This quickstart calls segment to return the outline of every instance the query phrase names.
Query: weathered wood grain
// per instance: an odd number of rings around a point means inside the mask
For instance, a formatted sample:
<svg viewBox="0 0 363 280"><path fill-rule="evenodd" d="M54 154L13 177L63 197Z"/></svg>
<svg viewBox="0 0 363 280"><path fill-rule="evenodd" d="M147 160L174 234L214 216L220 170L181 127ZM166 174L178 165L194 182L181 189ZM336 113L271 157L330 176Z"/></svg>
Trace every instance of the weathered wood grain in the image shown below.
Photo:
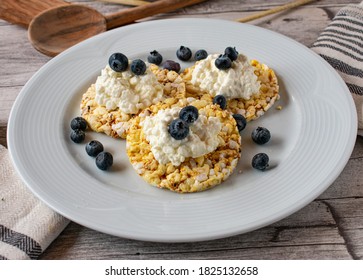
<svg viewBox="0 0 363 280"><path fill-rule="evenodd" d="M291 216L264 228L247 233L222 239L202 242L170 244L137 241L120 238L94 231L72 222L50 246L40 258L45 259L363 259L363 137L357 137L356 145L348 163L339 177L319 198ZM34 50L28 42L26 30L0 20L0 144L5 145L7 121L12 104L22 87L33 74L50 59ZM357 3L361 1L335 0L321 0L297 9L264 18L250 23L284 34L308 46L314 41L339 9L349 3ZM260 10L264 10L288 2L284 0L264 1L230 0L210 0L210 1L170 13L156 16L148 19L157 19L183 17L206 17L233 20ZM128 7L122 5L106 4L96 1L71 1L91 6L104 13L112 12Z"/></svg>

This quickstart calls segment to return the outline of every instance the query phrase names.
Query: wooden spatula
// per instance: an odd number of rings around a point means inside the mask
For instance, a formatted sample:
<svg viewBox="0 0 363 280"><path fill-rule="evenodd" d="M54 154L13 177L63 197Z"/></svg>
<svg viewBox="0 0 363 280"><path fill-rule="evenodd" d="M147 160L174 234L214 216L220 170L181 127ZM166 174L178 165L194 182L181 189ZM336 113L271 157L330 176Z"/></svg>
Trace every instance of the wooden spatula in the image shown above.
<svg viewBox="0 0 363 280"><path fill-rule="evenodd" d="M23 26L23 27L27 27L33 18L40 13L50 8L53 8L59 6L63 6L71 3L62 0L0 0L0 18L12 23Z"/></svg>

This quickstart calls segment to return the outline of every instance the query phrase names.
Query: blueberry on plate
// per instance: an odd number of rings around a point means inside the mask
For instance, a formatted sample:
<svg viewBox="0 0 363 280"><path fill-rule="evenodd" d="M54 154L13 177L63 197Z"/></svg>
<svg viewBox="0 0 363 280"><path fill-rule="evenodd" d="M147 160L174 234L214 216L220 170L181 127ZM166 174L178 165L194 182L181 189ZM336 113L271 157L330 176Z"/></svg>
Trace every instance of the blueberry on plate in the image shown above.
<svg viewBox="0 0 363 280"><path fill-rule="evenodd" d="M213 104L218 104L222 110L226 109L227 103L227 102L226 98L222 95L216 95L213 99Z"/></svg>
<svg viewBox="0 0 363 280"><path fill-rule="evenodd" d="M166 60L163 66L163 68L171 71L175 71L175 72L179 73L179 72L181 68L180 64L172 60Z"/></svg>
<svg viewBox="0 0 363 280"><path fill-rule="evenodd" d="M146 65L144 61L140 59L135 59L137 60L133 60L130 67L132 72L136 75L143 75L145 73L146 69Z"/></svg>
<svg viewBox="0 0 363 280"><path fill-rule="evenodd" d="M225 55L226 55L232 60L230 61L235 61L238 57L238 53L235 47L227 47L225 50Z"/></svg>
<svg viewBox="0 0 363 280"><path fill-rule="evenodd" d="M269 158L267 154L263 153L259 153L255 155L252 160L252 167L254 168L262 171L266 169L269 165Z"/></svg>
<svg viewBox="0 0 363 280"><path fill-rule="evenodd" d="M72 130L70 136L71 140L76 143L80 143L84 141L85 137L85 132L83 130L79 129L74 129L76 130Z"/></svg>
<svg viewBox="0 0 363 280"><path fill-rule="evenodd" d="M154 50L155 51L150 52L150 54L147 58L148 62L151 63L158 65L160 65L162 61L163 57L162 56L158 51Z"/></svg>
<svg viewBox="0 0 363 280"><path fill-rule="evenodd" d="M95 157L104 150L102 143L96 140L93 140L88 143L87 144L85 148L88 155L94 157Z"/></svg>
<svg viewBox="0 0 363 280"><path fill-rule="evenodd" d="M120 53L113 53L109 58L109 64L110 68L116 72L122 72L126 70L128 66L128 59L124 54Z"/></svg>
<svg viewBox="0 0 363 280"><path fill-rule="evenodd" d="M257 127L257 128L253 130L251 136L253 141L258 144L261 145L265 144L266 143L270 140L271 136L270 132L267 128L261 127Z"/></svg>
<svg viewBox="0 0 363 280"><path fill-rule="evenodd" d="M188 61L192 56L192 52L189 48L184 46L179 46L181 47L177 50L176 54L178 58L179 59L183 61Z"/></svg>
<svg viewBox="0 0 363 280"><path fill-rule="evenodd" d="M226 70L232 67L232 62L230 58L226 55L220 55L215 61L215 65L218 69L222 70Z"/></svg>
<svg viewBox="0 0 363 280"><path fill-rule="evenodd" d="M199 115L198 110L196 107L190 105L181 109L179 114L179 118L188 123L189 125L197 120Z"/></svg>
<svg viewBox="0 0 363 280"><path fill-rule="evenodd" d="M71 120L71 124L70 125L73 130L79 129L85 131L87 127L87 123L85 119L81 117L76 117Z"/></svg>
<svg viewBox="0 0 363 280"><path fill-rule="evenodd" d="M247 122L244 116L240 114L233 114L233 116L237 124L238 131L241 132L246 126Z"/></svg>
<svg viewBox="0 0 363 280"><path fill-rule="evenodd" d="M196 50L194 57L195 60L198 61L204 59L208 57L208 54L206 50L202 49L201 49L197 51Z"/></svg>
<svg viewBox="0 0 363 280"><path fill-rule="evenodd" d="M107 152L102 152L97 155L95 160L96 164L97 167L102 170L107 170L112 166L113 162L113 157L111 153Z"/></svg>
<svg viewBox="0 0 363 280"><path fill-rule="evenodd" d="M189 127L188 123L181 119L175 119L169 124L168 131L171 136L175 139L177 140L181 140L187 137L189 133Z"/></svg>

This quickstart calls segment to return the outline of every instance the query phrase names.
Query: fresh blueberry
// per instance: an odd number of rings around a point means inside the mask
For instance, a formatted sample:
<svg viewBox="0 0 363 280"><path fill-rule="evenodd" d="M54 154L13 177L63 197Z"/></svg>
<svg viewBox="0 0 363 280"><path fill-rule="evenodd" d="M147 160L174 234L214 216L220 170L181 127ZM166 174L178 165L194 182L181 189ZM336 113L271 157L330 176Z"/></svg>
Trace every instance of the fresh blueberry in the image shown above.
<svg viewBox="0 0 363 280"><path fill-rule="evenodd" d="M261 145L266 143L270 140L271 136L270 131L267 129L263 127L256 127L258 128L254 129L251 135L253 141L258 144Z"/></svg>
<svg viewBox="0 0 363 280"><path fill-rule="evenodd" d="M87 144L85 148L88 155L94 157L95 157L104 150L102 143L96 140L92 140Z"/></svg>
<svg viewBox="0 0 363 280"><path fill-rule="evenodd" d="M197 120L199 115L198 110L196 107L190 105L181 109L179 114L179 118L183 120L189 124L190 124L196 121Z"/></svg>
<svg viewBox="0 0 363 280"><path fill-rule="evenodd" d="M226 98L222 95L216 95L213 99L213 104L218 104L222 110L226 109L227 103L227 102Z"/></svg>
<svg viewBox="0 0 363 280"><path fill-rule="evenodd" d="M237 124L238 131L241 132L246 126L247 122L244 116L240 114L233 114L233 116Z"/></svg>
<svg viewBox="0 0 363 280"><path fill-rule="evenodd" d="M194 57L196 61L197 61L207 58L208 54L206 50L202 49L197 51L196 50Z"/></svg>
<svg viewBox="0 0 363 280"><path fill-rule="evenodd" d="M265 170L269 165L269 158L267 154L263 153L259 153L255 155L252 160L252 167L259 170Z"/></svg>
<svg viewBox="0 0 363 280"><path fill-rule="evenodd" d="M73 130L79 129L85 131L87 127L87 123L85 119L81 117L76 117L71 120L71 124L70 125Z"/></svg>
<svg viewBox="0 0 363 280"><path fill-rule="evenodd" d="M226 55L220 55L215 61L215 65L218 69L222 70L226 70L230 68L232 66L232 62L230 58Z"/></svg>
<svg viewBox="0 0 363 280"><path fill-rule="evenodd" d="M120 53L115 53L111 55L109 59L109 65L111 68L113 70L117 72L122 72L126 70L128 66L128 59L124 54Z"/></svg>
<svg viewBox="0 0 363 280"><path fill-rule="evenodd" d="M181 140L187 137L189 133L189 127L188 123L181 119L175 119L169 124L169 128L168 129L169 133L173 138L177 140Z"/></svg>
<svg viewBox="0 0 363 280"><path fill-rule="evenodd" d="M225 50L225 55L226 55L232 60L230 61L235 61L238 57L238 53L235 47L227 47Z"/></svg>
<svg viewBox="0 0 363 280"><path fill-rule="evenodd" d="M179 59L183 61L187 61L192 57L192 53L190 49L189 48L184 46L179 46L181 47L177 50L176 54L178 58Z"/></svg>
<svg viewBox="0 0 363 280"><path fill-rule="evenodd" d="M100 152L96 157L96 161L95 159L96 165L97 167L102 170L106 170L110 168L112 166L113 162L113 157L111 153L107 152Z"/></svg>
<svg viewBox="0 0 363 280"><path fill-rule="evenodd" d="M147 57L148 62L151 63L158 65L160 65L162 61L163 58L161 54L155 50L149 53L151 54Z"/></svg>
<svg viewBox="0 0 363 280"><path fill-rule="evenodd" d="M179 73L179 72L181 68L180 64L174 61L170 60L166 60L163 66L163 68L169 70L174 71L178 73Z"/></svg>
<svg viewBox="0 0 363 280"><path fill-rule="evenodd" d="M136 75L143 75L145 73L146 69L146 65L144 61L140 59L135 59L137 60L133 60L130 67L132 72Z"/></svg>
<svg viewBox="0 0 363 280"><path fill-rule="evenodd" d="M76 130L72 130L70 136L71 140L76 143L80 143L84 141L85 137L85 133L84 131L79 129L74 129Z"/></svg>

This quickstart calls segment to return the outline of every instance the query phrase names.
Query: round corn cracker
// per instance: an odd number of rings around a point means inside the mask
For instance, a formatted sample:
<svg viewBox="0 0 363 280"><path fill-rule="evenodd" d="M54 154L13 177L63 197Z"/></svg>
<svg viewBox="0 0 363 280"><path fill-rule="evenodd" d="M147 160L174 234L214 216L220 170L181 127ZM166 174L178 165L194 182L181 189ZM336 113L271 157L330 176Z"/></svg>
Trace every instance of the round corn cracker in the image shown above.
<svg viewBox="0 0 363 280"><path fill-rule="evenodd" d="M219 105L208 104L207 100L197 100L193 98L183 99L169 98L166 102L155 105L144 111L133 119L126 140L127 141L126 148L127 154L132 165L140 176L147 182L152 185L160 188L164 188L181 193L185 193L203 191L219 184L230 176L234 170L240 157L241 147L241 138L234 119L228 111L220 109ZM198 108L200 112L203 110L206 116L218 117L222 124L222 128L218 135L219 144L216 150L203 156L196 158L187 158L178 166L174 166L171 162L164 164L160 164L155 158L151 150L151 147L147 140L140 123L149 115L155 114L160 110L175 107L184 107L187 105L192 105Z"/></svg>

